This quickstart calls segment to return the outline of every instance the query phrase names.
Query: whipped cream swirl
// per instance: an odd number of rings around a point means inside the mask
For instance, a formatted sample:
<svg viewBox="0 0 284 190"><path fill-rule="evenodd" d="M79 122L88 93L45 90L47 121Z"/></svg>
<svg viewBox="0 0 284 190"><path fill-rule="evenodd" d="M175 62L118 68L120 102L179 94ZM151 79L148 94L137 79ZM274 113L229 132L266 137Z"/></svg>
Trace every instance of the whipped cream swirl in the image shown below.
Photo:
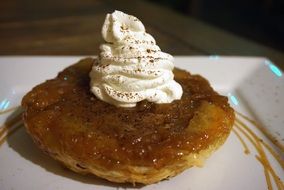
<svg viewBox="0 0 284 190"><path fill-rule="evenodd" d="M106 43L100 46L101 53L96 63L94 64L90 73L91 83L90 81L91 90L99 99L119 107L135 107L136 103L145 100L156 103L170 103L174 100L180 99L182 95L182 87L174 80L174 76L172 71L174 68L173 57L166 53L162 52L152 36L146 32L143 23L135 17L119 11L115 11L111 14L107 14L102 30L102 35Z"/></svg>

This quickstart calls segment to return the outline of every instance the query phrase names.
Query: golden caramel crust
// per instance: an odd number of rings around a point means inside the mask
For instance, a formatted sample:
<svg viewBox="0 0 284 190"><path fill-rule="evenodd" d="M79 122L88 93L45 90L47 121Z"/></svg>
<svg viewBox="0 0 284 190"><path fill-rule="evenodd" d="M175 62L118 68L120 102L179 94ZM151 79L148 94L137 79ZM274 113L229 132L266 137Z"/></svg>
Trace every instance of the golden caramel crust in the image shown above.
<svg viewBox="0 0 284 190"><path fill-rule="evenodd" d="M202 161L206 158L225 141L229 134L234 121L234 111L229 105L226 97L218 95L204 78L198 75L194 75L179 69L174 69L175 80L181 84L184 92L181 100L175 101L170 104L155 104L144 101L137 104L136 108L118 108L97 99L89 90L89 78L88 74L94 61L91 57L83 60L59 73L58 77L37 86L23 98L22 105L25 109L24 116L25 125L34 140L45 152L63 163L76 172L85 173L91 173L115 182L137 182L147 184L153 183L165 178L176 175L188 167L201 165Z"/></svg>

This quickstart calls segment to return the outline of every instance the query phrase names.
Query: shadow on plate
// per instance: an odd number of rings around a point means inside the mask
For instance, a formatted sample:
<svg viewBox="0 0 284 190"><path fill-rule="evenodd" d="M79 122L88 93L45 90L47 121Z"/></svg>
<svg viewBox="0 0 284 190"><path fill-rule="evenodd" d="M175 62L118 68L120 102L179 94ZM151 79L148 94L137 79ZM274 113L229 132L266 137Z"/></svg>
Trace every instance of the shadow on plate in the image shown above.
<svg viewBox="0 0 284 190"><path fill-rule="evenodd" d="M113 183L103 179L97 177L92 175L81 175L74 172L66 168L58 162L46 155L38 148L36 146L33 142L31 138L27 133L24 127L23 123L20 123L21 127L12 135L7 138L8 146L18 153L22 158L27 160L43 168L48 172L53 174L62 176L82 183L103 186L113 187L118 189L121 188L125 189L128 188L140 188L144 186L138 183L135 187L131 184L123 184ZM20 118L21 111L17 110L11 114L8 118L6 122L8 122L12 119L17 117Z"/></svg>

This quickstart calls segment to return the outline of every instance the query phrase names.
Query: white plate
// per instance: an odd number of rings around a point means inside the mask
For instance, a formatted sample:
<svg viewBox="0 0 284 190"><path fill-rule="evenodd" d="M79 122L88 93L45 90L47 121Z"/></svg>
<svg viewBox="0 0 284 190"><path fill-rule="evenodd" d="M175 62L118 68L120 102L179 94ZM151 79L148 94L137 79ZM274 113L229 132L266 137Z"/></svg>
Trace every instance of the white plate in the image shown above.
<svg viewBox="0 0 284 190"><path fill-rule="evenodd" d="M236 111L240 112L259 122L270 135L278 140L278 144L283 144L284 139L284 77L281 71L267 59L251 57L225 57L211 56L209 57L176 57L176 66L202 75L207 78L216 90L229 97L230 102ZM107 182L92 176L82 176L65 169L38 150L29 137L25 132L24 127L8 137L6 142L0 148L0 190L46 189L59 190L85 189L131 189L134 187ZM231 133L225 144L206 161L204 168L195 168L189 169L175 177L156 184L138 187L144 189L178 189L211 190L228 189L235 190L268 189L263 167L256 159L257 151L246 138L245 141L252 153L244 155L244 148L235 133ZM0 57L0 112L20 104L22 96L37 84L57 75L58 71L75 62L81 57ZM251 129L255 133L280 154L280 160L284 160L283 151L275 146L253 125L243 119ZM278 176L284 181L284 171L268 151L265 151L268 159ZM9 112L0 116L0 122L3 123L15 113ZM277 188L271 176L272 186Z"/></svg>

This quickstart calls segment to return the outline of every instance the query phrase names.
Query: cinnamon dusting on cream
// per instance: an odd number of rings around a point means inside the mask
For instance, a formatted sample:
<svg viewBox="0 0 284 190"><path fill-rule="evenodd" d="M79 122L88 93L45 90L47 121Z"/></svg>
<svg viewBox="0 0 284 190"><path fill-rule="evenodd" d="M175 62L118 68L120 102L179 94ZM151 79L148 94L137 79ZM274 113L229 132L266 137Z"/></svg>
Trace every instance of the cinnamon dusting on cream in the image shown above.
<svg viewBox="0 0 284 190"><path fill-rule="evenodd" d="M172 71L174 67L172 55L162 52L160 48L156 44L155 40L151 35L147 33L142 22L133 16L124 13L119 11L107 15L102 30L102 35L106 43L100 46L101 53L98 60L98 64L95 63L90 73L91 83L90 81L91 90L97 98L110 104L120 107L135 107L137 102L145 100L156 103L170 103L181 98L183 92L181 85L176 82Z"/></svg>

